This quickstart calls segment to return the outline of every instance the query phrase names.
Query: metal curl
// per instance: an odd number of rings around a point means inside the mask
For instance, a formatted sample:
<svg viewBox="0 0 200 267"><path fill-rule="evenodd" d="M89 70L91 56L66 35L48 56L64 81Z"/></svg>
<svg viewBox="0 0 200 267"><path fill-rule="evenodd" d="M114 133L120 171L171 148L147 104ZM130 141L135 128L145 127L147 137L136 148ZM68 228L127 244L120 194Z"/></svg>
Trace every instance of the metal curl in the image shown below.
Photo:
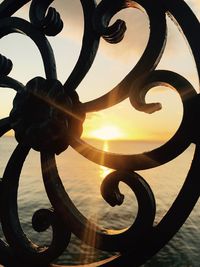
<svg viewBox="0 0 200 267"><path fill-rule="evenodd" d="M149 18L150 30L149 39L145 49L141 57L137 63L134 67L120 83L116 86L109 92L102 96L89 102L83 103L83 108L85 112L89 112L98 111L113 106L127 98L129 94L130 89L135 87L137 79L140 79L141 82L144 82L150 72L154 70L158 64L165 48L167 31L166 30L166 24L165 11L160 3L151 0L149 1L138 0L136 1L129 1L121 0L117 1L111 0L113 1L103 0L97 8L96 15L96 20L94 24L97 29L100 33L104 24L108 25L110 17L123 8L138 8L143 11L145 10Z"/></svg>
<svg viewBox="0 0 200 267"><path fill-rule="evenodd" d="M70 136L70 145L78 152L89 160L112 169L134 170L140 170L157 167L173 159L183 152L190 144L192 142L191 137L191 132L193 128L189 130L190 118L191 113L194 106L190 104L192 99L196 98L197 94L193 87L185 78L178 74L170 71L165 71L159 70L151 73L148 78L143 85L145 89L143 90L146 92L153 86L163 84L176 90L179 94L183 102L183 118L181 124L176 132L172 138L163 145L158 148L151 151L145 152L141 154L137 154L129 155L112 153L100 150L90 145L81 139ZM140 93L133 96L137 96L136 103L139 103L138 98L140 97ZM142 95L144 93L141 91ZM135 90L132 91L135 93Z"/></svg>
<svg viewBox="0 0 200 267"><path fill-rule="evenodd" d="M126 30L126 23L123 21L118 19L113 25L109 26L108 26L111 19L113 15L115 15L117 12L126 7L126 1L120 0L114 1L110 1L104 0L100 2L100 3L96 8L93 22L94 28L107 42L112 43L116 43L120 42L123 38Z"/></svg>
<svg viewBox="0 0 200 267"><path fill-rule="evenodd" d="M161 103L146 103L145 99L146 95L153 87L160 86L165 86L178 91L179 95L180 96L183 103L183 104L187 102L196 95L196 92L190 82L180 75L174 72L166 70L157 70L149 74L149 75L144 82L139 80L135 82L134 87L130 89L129 95L129 99L133 107L138 110L150 114L161 109L162 107Z"/></svg>
<svg viewBox="0 0 200 267"><path fill-rule="evenodd" d="M11 71L13 66L12 61L9 59L8 59L4 56L0 54L0 77L8 75Z"/></svg>
<svg viewBox="0 0 200 267"><path fill-rule="evenodd" d="M1 208L1 222L3 231L7 241L8 242L13 253L17 258L19 262L28 264L30 266L39 266L47 264L57 258L65 249L69 242L71 233L65 228L60 220L55 216L54 212L46 211L52 227L53 233L52 241L49 247L40 247L32 243L26 236L21 227L18 215L17 196L20 175L23 164L29 152L30 148L25 145L18 145L10 158L3 175L2 184L2 188L1 203L5 203ZM39 214L41 224L41 213L40 216ZM38 223L38 213L37 216L37 221Z"/></svg>
<svg viewBox="0 0 200 267"><path fill-rule="evenodd" d="M60 14L57 12L55 8L49 7L49 5L55 0L47 0L43 1L37 0L33 0L31 4L29 13L30 19L33 25L34 25L44 32L46 35L51 36L55 36L62 31L63 27L63 22L61 18L60 19Z"/></svg>
<svg viewBox="0 0 200 267"><path fill-rule="evenodd" d="M32 226L34 230L38 232L42 232L46 230L50 227L52 219L52 215L53 211L49 209L39 209L41 210L37 210L33 215L32 220Z"/></svg>
<svg viewBox="0 0 200 267"><path fill-rule="evenodd" d="M54 56L52 49L48 41L43 34L36 29L32 24L23 19L15 17L10 17L2 19L1 18L0 29L0 38L1 38L11 33L17 32L18 33L23 33L25 34L32 39L37 46L41 54L43 60L45 71L46 77L50 79L55 79L57 78L56 67Z"/></svg>
<svg viewBox="0 0 200 267"><path fill-rule="evenodd" d="M122 251L131 246L137 246L138 239L144 234L151 230L155 215L155 203L153 193L148 185L138 174L119 171L111 173L105 180L102 185L102 191L104 198L109 201L112 194L113 196L113 191L116 192L115 188L117 187L119 182L122 181L130 187L136 196L138 203L138 213L136 219L130 228L118 231L116 230L102 229L94 223L90 221L82 215L73 203L65 190L58 173L54 156L48 153L41 153L41 159L43 178L47 194L52 205L55 211L61 218L67 228L69 227L71 231L87 244L102 250L111 251ZM94 240L90 238L87 238L87 235L94 236ZM109 185L115 186L114 187L109 189Z"/></svg>
<svg viewBox="0 0 200 267"><path fill-rule="evenodd" d="M102 35L105 40L109 43L114 44L118 43L123 40L126 29L127 29L126 24L125 22L121 20L117 20L113 25L107 28L106 32Z"/></svg>
<svg viewBox="0 0 200 267"><path fill-rule="evenodd" d="M153 230L150 235L145 238L145 245L142 239L140 244L139 242L137 247L134 251L131 249L127 251L120 257L113 259L112 263L105 265L106 267L117 266L129 266L130 262L134 254L134 266L138 267L143 265L146 261L156 254L178 231L187 219L199 198L199 183L200 161L200 146L196 146L194 157L191 166L184 183L180 191L172 205L159 223L155 225Z"/></svg>
<svg viewBox="0 0 200 267"><path fill-rule="evenodd" d="M156 208L155 201L153 193L151 189L147 183L138 173L132 172L115 171L107 175L107 176L103 181L101 185L101 193L104 199L109 205L113 206L122 204L125 196L119 191L119 183L122 182L128 185L136 196L138 204L138 211L136 219L134 223L131 227L135 231L137 227L137 233L139 238L140 232L143 232L143 235L145 235L146 230L150 232L154 221ZM134 234L132 233L129 238L133 239Z"/></svg>
<svg viewBox="0 0 200 267"><path fill-rule="evenodd" d="M54 36L61 32L63 28L63 22L60 17L60 15L56 10L55 8L50 7L44 21L44 30L45 34L50 36Z"/></svg>

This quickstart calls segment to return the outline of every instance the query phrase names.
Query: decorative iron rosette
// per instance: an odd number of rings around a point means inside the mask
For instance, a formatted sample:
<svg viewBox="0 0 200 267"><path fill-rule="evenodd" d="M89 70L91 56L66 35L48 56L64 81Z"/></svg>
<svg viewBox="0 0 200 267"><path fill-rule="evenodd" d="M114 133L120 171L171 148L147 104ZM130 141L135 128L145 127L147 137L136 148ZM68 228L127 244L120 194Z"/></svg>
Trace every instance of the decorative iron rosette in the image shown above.
<svg viewBox="0 0 200 267"><path fill-rule="evenodd" d="M15 33L25 34L33 41L39 50L43 61L46 78L36 77L24 85L9 76L12 66L11 60L0 54L0 86L14 89L16 93L10 115L0 121L0 132L1 136L13 128L18 144L6 166L0 185L1 196L0 203L1 223L6 242L0 240L0 262L6 266L56 266L50 263L59 256L68 245L71 233L82 239L86 228L96 237L95 244L86 239L87 244L106 251L117 251L121 253L117 256L91 266L139 266L160 250L173 236L186 220L198 199L200 190L198 177L200 169L200 154L198 129L194 127L199 110L199 96L189 81L177 73L167 70L156 70L164 50L167 36L166 13L175 21L183 33L191 49L195 61L198 74L200 77L200 26L199 22L191 10L183 0L103 0L97 5L95 0L81 0L84 17L84 32L81 51L77 63L65 83L61 84L57 77L54 55L46 36L55 36L63 29L63 22L58 12L50 6L53 0L23 0L19 1L11 0L4 0L0 5L0 37ZM123 155L102 151L81 140L82 126L86 113L105 109L128 98L135 109L149 113L161 109L158 103L145 104L145 95L152 87L163 84L178 91L182 101L184 110L181 124L174 136L162 146L151 151L139 154ZM134 193L138 202L138 213L131 227L121 232L105 231L83 216L70 199L60 179L55 160L55 156L68 148L70 146L89 160L115 170L105 178L101 187L102 197L112 206L122 204L124 197L119 190L119 182L125 182ZM110 26L111 18L121 10L128 8L139 8L149 17L150 33L147 45L139 61L122 81L108 93L97 99L84 103L80 102L76 89L84 78L94 61L98 46L101 37L111 44L119 42L123 39L126 29L125 21L118 20ZM17 207L17 196L20 174L25 160L31 148L41 153L41 165L45 188L53 209L40 209L33 216L33 228L37 231L45 231L51 224L53 231L52 244L48 247L41 247L34 244L26 236L21 227ZM170 209L158 224L154 225L156 207L153 192L148 184L136 171L157 167L174 159L192 143L196 143L196 148L192 164L181 190ZM31 2L29 13L30 21L11 16L28 2ZM110 98L114 99L111 104Z"/></svg>

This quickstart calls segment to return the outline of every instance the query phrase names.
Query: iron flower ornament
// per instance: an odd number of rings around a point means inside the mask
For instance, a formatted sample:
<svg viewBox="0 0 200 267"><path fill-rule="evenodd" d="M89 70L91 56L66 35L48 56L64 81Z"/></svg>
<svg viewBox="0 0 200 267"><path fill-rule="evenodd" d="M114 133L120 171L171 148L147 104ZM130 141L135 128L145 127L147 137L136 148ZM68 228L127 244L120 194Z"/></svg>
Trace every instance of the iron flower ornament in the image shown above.
<svg viewBox="0 0 200 267"><path fill-rule="evenodd" d="M15 131L15 137L18 143L6 166L0 185L0 215L2 228L6 241L0 240L0 263L6 266L57 266L52 263L65 249L70 241L71 232L82 240L85 229L97 237L93 244L90 239L83 241L96 248L110 252L118 251L119 255L97 263L91 266L139 266L154 255L170 240L183 224L193 208L198 199L200 190L198 177L200 169L199 137L195 119L199 114L199 96L189 81L177 73L167 70L156 70L165 48L167 36L166 13L174 20L183 33L191 49L196 65L198 75L200 75L200 26L199 22L191 10L183 0L103 0L98 4L93 0L80 0L84 16L84 33L80 55L74 68L64 84L60 82L56 72L56 67L53 50L46 36L55 36L61 32L63 27L63 22L57 10L50 6L53 0L24 0L20 1L10 0L4 0L0 5L0 38L13 33L25 34L35 43L42 57L46 78L34 77L25 85L9 76L12 69L12 61L5 56L0 54L0 83L1 87L11 88L17 91L9 117L0 120L0 132L1 136L11 129ZM183 118L180 126L172 138L159 148L141 154L123 155L102 151L90 145L81 139L82 127L86 113L94 111L100 111L129 98L132 105L137 110L151 113L161 108L159 103L145 103L145 94L153 87L162 84L174 88L180 95L183 105ZM66 192L56 166L55 156L70 147L76 150L79 154L96 163L115 170L104 179L101 188L102 197L112 206L123 204L124 197L119 190L119 182L126 183L135 194L138 204L138 212L135 220L129 228L122 232L114 232L103 229L87 219L76 207ZM150 30L149 39L145 49L138 62L122 81L108 93L96 99L84 103L80 102L76 89L84 78L91 66L95 58L100 38L104 38L108 42L112 44L122 41L126 30L126 23L119 19L110 25L111 18L121 10L127 8L138 8L145 12L149 19ZM25 160L31 148L39 152L41 156L41 164L44 186L53 209L41 209L34 213L32 221L33 228L39 232L44 231L51 225L53 230L52 241L49 247L42 247L33 243L24 233L19 220L17 205L17 197L20 175ZM157 167L174 159L192 143L196 143L196 148L192 164L181 190L174 202L166 214L158 224L154 224L156 207L154 195L149 185L136 171ZM31 1L29 13L30 21L12 16L18 9ZM110 98L114 99L111 104Z"/></svg>

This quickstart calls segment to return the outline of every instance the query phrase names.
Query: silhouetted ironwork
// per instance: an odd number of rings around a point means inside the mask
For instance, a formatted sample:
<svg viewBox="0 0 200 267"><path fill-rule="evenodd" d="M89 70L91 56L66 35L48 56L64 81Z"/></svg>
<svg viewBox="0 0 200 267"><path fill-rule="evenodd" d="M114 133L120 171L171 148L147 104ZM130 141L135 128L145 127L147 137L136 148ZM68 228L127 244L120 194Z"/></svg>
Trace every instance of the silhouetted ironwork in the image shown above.
<svg viewBox="0 0 200 267"><path fill-rule="evenodd" d="M13 128L18 145L9 160L0 183L0 213L1 223L6 242L0 239L0 263L6 266L32 266L36 267L45 266L57 266L50 263L59 256L65 249L70 241L71 232L81 239L86 229L96 238L95 243L88 239L83 241L89 245L105 251L119 251L119 255L95 264L95 266L139 266L155 254L170 240L183 224L192 210L199 197L200 189L199 183L200 161L199 132L197 127L199 96L189 81L180 75L169 70L155 70L164 52L167 35L166 14L172 18L182 31L191 49L195 61L198 74L200 77L200 26L199 22L191 10L183 0L103 0L97 5L95 0L80 0L84 15L84 32L81 51L77 62L71 74L62 86L57 77L54 55L46 36L56 36L63 29L63 22L58 12L50 6L53 0L23 0L19 1L11 0L4 0L0 5L0 38L12 33L24 34L31 38L40 51L44 66L46 78L35 77L25 85L8 76L12 68L11 60L0 54L0 86L14 89L16 93L9 117L0 120L0 136L4 135L9 130ZM172 138L159 148L141 154L123 155L102 151L81 140L82 128L86 113L105 109L122 101L128 97L132 105L137 110L151 113L162 108L159 103L145 103L145 95L152 87L164 84L177 90L183 103L183 118L180 126ZM60 179L55 160L55 155L65 150L69 145L89 160L115 170L104 179L101 188L102 196L111 206L122 205L124 197L118 189L119 182L124 182L130 187L136 196L138 203L138 213L131 227L123 231L113 233L109 230L102 229L83 216L70 199ZM138 8L146 12L150 25L150 33L147 45L139 61L123 80L108 93L94 100L82 104L75 90L87 73L93 63L101 37L110 43L118 43L123 39L126 29L125 21L118 20L110 26L110 19L119 11L126 8ZM46 192L53 208L38 210L33 216L32 225L37 232L44 231L51 225L53 233L51 246L47 247L41 247L34 244L23 232L18 215L17 204L17 196L20 174L25 160L31 148L40 152L42 172ZM145 180L134 171L157 167L175 158L187 148L191 143L195 143L196 147L193 162L183 185L177 197L167 213L158 224L154 225L156 207L153 192ZM28 2L31 2L29 13L30 21L11 16Z"/></svg>

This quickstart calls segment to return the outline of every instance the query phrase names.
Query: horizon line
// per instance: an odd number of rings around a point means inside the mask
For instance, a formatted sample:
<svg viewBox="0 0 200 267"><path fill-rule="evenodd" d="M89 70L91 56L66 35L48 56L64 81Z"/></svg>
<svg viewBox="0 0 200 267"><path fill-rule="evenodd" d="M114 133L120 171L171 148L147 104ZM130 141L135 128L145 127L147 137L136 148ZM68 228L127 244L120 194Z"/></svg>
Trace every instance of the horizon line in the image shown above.
<svg viewBox="0 0 200 267"><path fill-rule="evenodd" d="M169 140L163 139L147 138L140 139L128 138L117 138L109 139L105 139L90 137L83 136L82 138L81 136L81 139L86 140L96 141L107 142L116 142L125 141L142 142L166 142ZM2 136L3 137L8 137L15 138L14 134L9 134L9 132Z"/></svg>

